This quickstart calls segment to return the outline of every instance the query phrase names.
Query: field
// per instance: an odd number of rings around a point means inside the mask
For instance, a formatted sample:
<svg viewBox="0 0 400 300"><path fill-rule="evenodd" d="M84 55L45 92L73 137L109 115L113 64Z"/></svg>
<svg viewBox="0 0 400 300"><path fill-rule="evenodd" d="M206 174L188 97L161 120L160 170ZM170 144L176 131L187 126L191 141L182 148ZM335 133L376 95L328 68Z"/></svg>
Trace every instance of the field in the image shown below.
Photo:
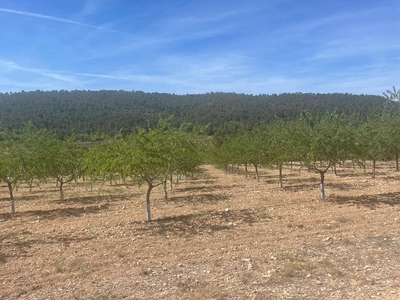
<svg viewBox="0 0 400 300"><path fill-rule="evenodd" d="M66 199L61 201L55 184L51 182L34 187L31 193L26 185L21 185L15 193L17 213L11 215L6 185L0 186L0 299L375 299L400 299L400 174L395 172L393 162L386 165L379 163L375 180L361 169L348 166L338 167L336 176L330 172L326 175L326 200L319 200L319 175L295 167L292 171L288 166L284 170L284 187L280 190L277 183L277 170L261 168L260 181L256 183L253 172L246 179L241 168L241 174L227 174L222 170L206 165L191 178L183 178L169 193L169 201L164 201L161 186L154 189L152 196L152 223L145 223L145 187L127 187L121 184L96 184L92 192L87 184L80 182L66 186L65 193Z"/></svg>

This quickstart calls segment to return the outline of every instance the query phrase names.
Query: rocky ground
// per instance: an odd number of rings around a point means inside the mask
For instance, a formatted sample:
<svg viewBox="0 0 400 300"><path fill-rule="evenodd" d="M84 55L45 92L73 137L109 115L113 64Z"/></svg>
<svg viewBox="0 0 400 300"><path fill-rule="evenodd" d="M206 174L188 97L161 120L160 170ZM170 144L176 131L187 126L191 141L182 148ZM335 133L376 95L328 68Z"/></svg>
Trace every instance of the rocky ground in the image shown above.
<svg viewBox="0 0 400 300"><path fill-rule="evenodd" d="M285 168L284 188L278 188L276 170L262 168L260 181L256 182L252 173L247 179L243 174L228 174L211 166L203 166L200 174L181 180L170 193L168 201L164 201L161 187L156 188L152 195L153 222L146 223L144 210L145 188L132 187L128 188L123 185L95 185L93 192L85 183L71 184L66 189L66 200L59 201L56 187L51 182L29 190L24 184L15 192L17 213L11 215L6 186L0 187L0 299L400 299L400 176L391 165L380 165L376 180L359 168L339 167L337 177L330 172L326 177L326 200L319 200L318 175L304 170Z"/></svg>

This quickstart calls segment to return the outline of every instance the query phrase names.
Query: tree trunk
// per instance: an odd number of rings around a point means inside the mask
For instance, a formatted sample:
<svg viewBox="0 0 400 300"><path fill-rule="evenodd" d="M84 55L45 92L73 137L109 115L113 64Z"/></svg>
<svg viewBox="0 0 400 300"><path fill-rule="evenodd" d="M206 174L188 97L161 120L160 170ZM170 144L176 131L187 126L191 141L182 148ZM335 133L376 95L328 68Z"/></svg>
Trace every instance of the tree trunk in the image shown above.
<svg viewBox="0 0 400 300"><path fill-rule="evenodd" d="M283 184L282 171L283 164L281 162L278 166L279 170L279 180L278 184L279 188L283 188Z"/></svg>
<svg viewBox="0 0 400 300"><path fill-rule="evenodd" d="M64 196L63 187L64 182L60 181L59 180L60 185L59 183L60 196L60 200L64 200Z"/></svg>
<svg viewBox="0 0 400 300"><path fill-rule="evenodd" d="M247 179L248 175L248 166L246 162L245 164L245 176Z"/></svg>
<svg viewBox="0 0 400 300"><path fill-rule="evenodd" d="M32 178L30 179L29 180L29 192L32 192L32 188L34 179Z"/></svg>
<svg viewBox="0 0 400 300"><path fill-rule="evenodd" d="M146 216L147 222L150 222L151 220L151 215L150 200L150 196L151 192L154 187L151 183L148 183L148 188L146 196Z"/></svg>
<svg viewBox="0 0 400 300"><path fill-rule="evenodd" d="M323 169L321 169L317 168L315 162L313 165L313 169L320 174L320 197L323 201L325 198L325 193L324 186L325 174L329 169L331 167L331 163L328 163L327 167Z"/></svg>
<svg viewBox="0 0 400 300"><path fill-rule="evenodd" d="M324 178L325 172L321 171L319 171L320 175L320 197L323 201L325 198L324 181Z"/></svg>
<svg viewBox="0 0 400 300"><path fill-rule="evenodd" d="M375 179L376 175L376 160L372 160L372 178Z"/></svg>
<svg viewBox="0 0 400 300"><path fill-rule="evenodd" d="M167 180L164 180L163 182L163 186L164 200L167 201L168 201L168 197L167 186Z"/></svg>
<svg viewBox="0 0 400 300"><path fill-rule="evenodd" d="M15 203L13 195L13 191L12 182L8 181L7 183L9 191L10 196L11 212L14 213L15 213Z"/></svg>
<svg viewBox="0 0 400 300"><path fill-rule="evenodd" d="M332 168L332 172L334 175L338 175L337 174L336 164L333 164Z"/></svg>
<svg viewBox="0 0 400 300"><path fill-rule="evenodd" d="M170 191L172 191L173 187L173 175L171 174L169 179L170 185Z"/></svg>
<svg viewBox="0 0 400 300"><path fill-rule="evenodd" d="M396 166L396 170L398 173L399 169L399 154L396 154L395 156Z"/></svg>
<svg viewBox="0 0 400 300"><path fill-rule="evenodd" d="M254 164L256 175L256 181L259 182L259 178L258 165L256 164Z"/></svg>

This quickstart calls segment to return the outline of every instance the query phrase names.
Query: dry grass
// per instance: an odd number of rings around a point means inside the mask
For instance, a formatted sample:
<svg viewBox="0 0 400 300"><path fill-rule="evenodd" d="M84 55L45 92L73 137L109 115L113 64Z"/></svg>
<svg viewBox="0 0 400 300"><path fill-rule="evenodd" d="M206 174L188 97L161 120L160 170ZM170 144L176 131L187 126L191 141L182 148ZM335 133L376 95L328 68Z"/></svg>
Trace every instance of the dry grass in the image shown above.
<svg viewBox="0 0 400 300"><path fill-rule="evenodd" d="M21 185L16 194L17 213L10 214L6 186L0 188L0 299L277 299L398 299L400 295L400 257L399 252L400 224L400 178L390 165L379 166L377 179L373 180L368 173L347 166L338 168L338 176L326 174L326 201L319 200L317 174L285 168L284 189L278 188L277 170L262 168L260 182L255 182L253 173L246 179L241 169L239 174L227 174L210 166L202 166L202 173L179 182L170 193L168 202L163 201L162 188L154 190L152 208L153 222L146 224L144 206L145 188L127 188L123 185L95 185L93 191L83 183L68 186L65 192L67 200L60 202L58 192L53 183L43 184L30 192L27 186Z"/></svg>

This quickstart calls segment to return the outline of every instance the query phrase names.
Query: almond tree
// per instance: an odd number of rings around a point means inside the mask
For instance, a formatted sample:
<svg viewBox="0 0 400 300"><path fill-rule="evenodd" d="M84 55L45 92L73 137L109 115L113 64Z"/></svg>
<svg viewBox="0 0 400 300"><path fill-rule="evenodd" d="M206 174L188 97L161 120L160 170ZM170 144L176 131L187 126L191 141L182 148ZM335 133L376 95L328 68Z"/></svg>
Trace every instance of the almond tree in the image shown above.
<svg viewBox="0 0 400 300"><path fill-rule="evenodd" d="M29 121L21 130L15 130L11 132L7 131L2 133L2 142L0 142L0 179L7 183L10 195L11 205L11 211L15 213L15 207L13 191L21 181L28 181L31 189L33 180L38 179L36 180L42 181L46 179L47 175L45 167L43 163L45 157L48 157L48 149L42 142L47 141L50 136L46 130L35 128Z"/></svg>
<svg viewBox="0 0 400 300"><path fill-rule="evenodd" d="M20 134L20 139L24 145L25 153L25 157L26 171L24 174L24 180L28 182L31 191L34 180L35 181L42 182L46 181L48 174L44 166L44 162L43 158L47 157L48 150L45 146L45 141L49 139L52 135L45 129L39 129L33 126L32 123L28 123L22 130Z"/></svg>
<svg viewBox="0 0 400 300"><path fill-rule="evenodd" d="M271 140L270 133L262 128L254 128L249 134L249 141L247 144L247 152L246 150L247 161L254 166L256 173L256 177L257 183L259 180L259 166L264 165L270 165L272 161L271 156L270 148Z"/></svg>
<svg viewBox="0 0 400 300"><path fill-rule="evenodd" d="M107 138L104 141L93 143L84 154L82 161L82 171L85 176L89 177L91 185L96 181L100 179L101 181L109 180L111 185L114 177L117 174L125 180L124 175L127 173L125 169L126 167L123 162L123 156L121 148L123 143L122 137L115 137L113 138Z"/></svg>
<svg viewBox="0 0 400 300"><path fill-rule="evenodd" d="M376 161L387 158L389 155L389 147L390 139L387 138L385 134L385 127L387 128L385 123L385 119L381 117L377 117L379 118L370 119L360 125L357 129L355 136L355 144L354 149L356 161L363 166L366 160L370 160L372 163L372 178L376 178Z"/></svg>
<svg viewBox="0 0 400 300"><path fill-rule="evenodd" d="M308 114L304 113L298 123L296 134L298 140L299 152L301 155L303 164L320 174L320 193L321 199L325 199L325 174L331 166L332 166L341 158L346 157L353 139L352 132L346 124L344 117L336 113L331 113L327 112L319 119Z"/></svg>
<svg viewBox="0 0 400 300"><path fill-rule="evenodd" d="M67 137L63 140L59 140L55 135L53 135L42 141L41 147L46 150L42 154L41 160L44 169L49 177L55 178L59 187L60 195L60 199L64 200L64 192L63 188L65 184L78 179L83 174L82 169L82 161L84 148L75 142L73 136Z"/></svg>
<svg viewBox="0 0 400 300"><path fill-rule="evenodd" d="M186 176L192 174L203 161L204 155L201 154L203 149L205 148L199 137L203 131L202 128L195 127L192 132L186 132L183 125L178 129L174 129L170 128L168 132L169 141L171 144L171 152L168 154L167 159L168 166L164 182L164 194L165 200L168 200L166 182L168 177L170 181L170 187L172 190L172 176L174 175L178 177L182 175Z"/></svg>
<svg viewBox="0 0 400 300"><path fill-rule="evenodd" d="M279 173L278 185L281 189L283 186L283 171L282 173L283 166L286 162L293 161L295 155L292 154L295 153L296 147L293 136L294 130L295 128L292 123L287 123L282 120L279 120L269 125L267 129L269 133L269 151L271 159L271 163L277 165Z"/></svg>
<svg viewBox="0 0 400 300"><path fill-rule="evenodd" d="M11 208L11 212L15 214L15 204L13 192L16 186L23 178L26 171L25 150L21 142L15 139L12 134L8 133L6 140L0 142L0 180L6 183L9 191Z"/></svg>
<svg viewBox="0 0 400 300"><path fill-rule="evenodd" d="M126 137L124 146L121 147L124 159L123 163L126 167L127 173L132 179L134 184L140 185L147 184L146 203L146 213L147 221L151 221L150 197L153 189L162 184L174 173L186 173L195 171L202 160L199 148L195 146L191 136L171 127L169 123L164 120L160 120L157 126L148 130L140 129Z"/></svg>
<svg viewBox="0 0 400 300"><path fill-rule="evenodd" d="M400 135L398 134L400 130L400 114L396 114L388 118L385 122L385 133L384 133L387 143L386 143L388 148L387 150L390 156L390 157L395 159L395 165L396 171L400 170L399 164L400 148Z"/></svg>

